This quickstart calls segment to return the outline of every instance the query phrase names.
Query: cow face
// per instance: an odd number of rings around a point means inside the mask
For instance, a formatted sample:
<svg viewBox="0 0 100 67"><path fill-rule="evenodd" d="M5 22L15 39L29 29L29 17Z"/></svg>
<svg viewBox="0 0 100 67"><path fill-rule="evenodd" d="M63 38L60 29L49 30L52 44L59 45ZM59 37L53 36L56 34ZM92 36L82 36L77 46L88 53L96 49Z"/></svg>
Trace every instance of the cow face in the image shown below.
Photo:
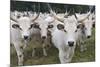
<svg viewBox="0 0 100 67"><path fill-rule="evenodd" d="M33 31L32 30L34 26L34 24L33 24L35 20L39 17L39 13L37 13L37 15L33 17L27 16L29 15L25 16L22 16L18 18L14 17L12 14L12 12L10 18L10 19L16 23L18 24L13 24L12 27L13 28L20 31L20 33L22 37L22 39L27 40L31 39L30 38L30 34L31 35ZM25 40L25 42L26 42L26 41Z"/></svg>
<svg viewBox="0 0 100 67"><path fill-rule="evenodd" d="M30 39L31 32L33 28L33 25L31 20L29 19L31 18L26 17L22 17L20 18L19 18L17 22L19 22L17 24L13 24L12 27L13 28L17 30L20 30L21 35L24 40L26 40Z"/></svg>
<svg viewBox="0 0 100 67"><path fill-rule="evenodd" d="M39 20L38 22L37 20L38 29L40 29L41 38L43 39L43 40L47 38L47 35L48 29L53 28L53 25L50 23L52 23L54 19L52 17L48 16L44 19L44 17L39 17L38 21Z"/></svg>
<svg viewBox="0 0 100 67"><path fill-rule="evenodd" d="M65 39L64 40L66 41L64 41L67 46L72 47L76 44L77 30L78 30L77 25L77 21L75 17L73 16L71 16L67 18L64 20L64 26L62 25L58 25L58 27L57 28L64 31L62 32L65 32Z"/></svg>
<svg viewBox="0 0 100 67"><path fill-rule="evenodd" d="M83 30L85 34L86 37L89 38L91 37L92 33L92 29L94 20L92 20L92 15L90 15L89 18L84 21L83 22L84 27Z"/></svg>
<svg viewBox="0 0 100 67"><path fill-rule="evenodd" d="M39 25L41 36L42 39L46 39L47 37L47 32L48 24L49 23L46 22L42 23Z"/></svg>
<svg viewBox="0 0 100 67"><path fill-rule="evenodd" d="M84 23L84 28L83 29L87 38L90 38L92 29L92 25L91 22L87 21L89 22Z"/></svg>

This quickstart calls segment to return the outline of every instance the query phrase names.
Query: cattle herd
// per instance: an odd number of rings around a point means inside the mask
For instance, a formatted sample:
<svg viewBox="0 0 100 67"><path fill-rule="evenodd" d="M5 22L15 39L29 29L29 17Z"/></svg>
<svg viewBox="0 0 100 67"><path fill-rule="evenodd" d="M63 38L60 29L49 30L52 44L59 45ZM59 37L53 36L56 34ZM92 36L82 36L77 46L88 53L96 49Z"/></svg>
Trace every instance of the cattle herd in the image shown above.
<svg viewBox="0 0 100 67"><path fill-rule="evenodd" d="M50 5L51 4L47 4L49 9L49 13L35 12L29 11L25 11L21 12L16 10L15 11L11 11L10 20L10 33L11 41L10 43L14 45L17 54L18 60L18 65L23 65L24 59L24 53L23 55L24 49L28 46L30 46L29 42L33 39L35 35L38 35L40 38L42 47L41 47L43 50L43 55L48 57L48 52L46 50L47 46L45 42L46 42L49 35L48 36L48 32L50 35L50 39L53 44L58 50L59 51L58 56L61 64L62 63L67 63L71 62L72 59L75 51L76 45L79 45L80 47L80 51L82 52L87 50L88 48L83 44L81 43L84 43L85 39L89 38L93 35L91 34L92 30L93 25L94 27L95 21L95 12L91 12L91 8L87 13L74 13L70 15L70 10L68 13L67 9L65 13L57 13L53 11ZM35 52L34 47L33 49L32 56L34 56ZM34 42L33 45L35 45Z"/></svg>

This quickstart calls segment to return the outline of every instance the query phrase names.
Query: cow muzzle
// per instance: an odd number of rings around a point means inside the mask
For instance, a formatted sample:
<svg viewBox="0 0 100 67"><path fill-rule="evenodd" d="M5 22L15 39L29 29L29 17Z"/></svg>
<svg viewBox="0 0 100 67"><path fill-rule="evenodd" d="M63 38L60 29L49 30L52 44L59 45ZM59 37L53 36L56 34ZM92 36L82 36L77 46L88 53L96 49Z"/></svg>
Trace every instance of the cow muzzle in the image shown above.
<svg viewBox="0 0 100 67"><path fill-rule="evenodd" d="M92 37L90 36L90 35L86 37L88 38Z"/></svg>
<svg viewBox="0 0 100 67"><path fill-rule="evenodd" d="M40 37L44 40L46 39L46 36L44 36Z"/></svg>
<svg viewBox="0 0 100 67"><path fill-rule="evenodd" d="M24 40L28 40L29 38L29 36L24 36Z"/></svg>
<svg viewBox="0 0 100 67"><path fill-rule="evenodd" d="M68 41L68 45L69 47L73 47L74 45L74 41Z"/></svg>

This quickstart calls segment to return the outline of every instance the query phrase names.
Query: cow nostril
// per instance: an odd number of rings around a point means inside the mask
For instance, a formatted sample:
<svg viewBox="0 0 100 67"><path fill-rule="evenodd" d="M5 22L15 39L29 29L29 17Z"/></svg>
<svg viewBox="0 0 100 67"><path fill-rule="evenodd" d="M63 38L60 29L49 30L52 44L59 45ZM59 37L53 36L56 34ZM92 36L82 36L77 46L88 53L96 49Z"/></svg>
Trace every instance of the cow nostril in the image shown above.
<svg viewBox="0 0 100 67"><path fill-rule="evenodd" d="M46 36L42 36L42 39L46 39Z"/></svg>
<svg viewBox="0 0 100 67"><path fill-rule="evenodd" d="M74 46L74 42L73 41L69 41L68 44L70 47Z"/></svg>
<svg viewBox="0 0 100 67"><path fill-rule="evenodd" d="M90 38L92 36L87 36L87 38Z"/></svg>
<svg viewBox="0 0 100 67"><path fill-rule="evenodd" d="M24 39L27 40L28 38L28 36L24 36Z"/></svg>

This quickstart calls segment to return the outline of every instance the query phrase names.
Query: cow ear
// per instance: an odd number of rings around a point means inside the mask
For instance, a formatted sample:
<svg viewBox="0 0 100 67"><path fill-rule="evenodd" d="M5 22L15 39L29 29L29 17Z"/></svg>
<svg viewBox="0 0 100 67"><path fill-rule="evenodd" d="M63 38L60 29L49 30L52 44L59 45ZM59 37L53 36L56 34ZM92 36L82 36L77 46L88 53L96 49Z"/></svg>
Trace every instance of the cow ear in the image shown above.
<svg viewBox="0 0 100 67"><path fill-rule="evenodd" d="M64 29L64 25L60 24L59 25L58 23L57 28L60 30Z"/></svg>
<svg viewBox="0 0 100 67"><path fill-rule="evenodd" d="M17 29L18 27L19 29L19 25L17 24L13 24L12 27L13 28Z"/></svg>

